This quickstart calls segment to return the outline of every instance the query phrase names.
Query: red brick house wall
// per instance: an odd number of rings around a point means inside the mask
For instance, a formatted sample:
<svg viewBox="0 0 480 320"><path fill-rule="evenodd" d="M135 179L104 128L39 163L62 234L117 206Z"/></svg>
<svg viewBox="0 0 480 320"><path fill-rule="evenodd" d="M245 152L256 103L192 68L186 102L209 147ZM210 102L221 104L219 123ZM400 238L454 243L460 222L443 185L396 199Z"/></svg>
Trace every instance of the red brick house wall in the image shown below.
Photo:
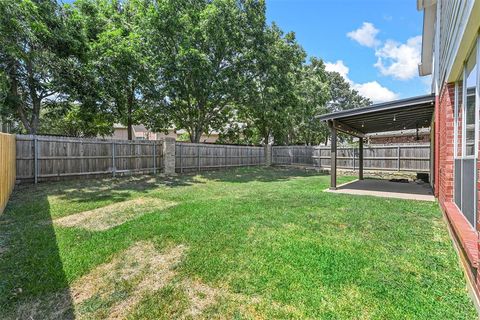
<svg viewBox="0 0 480 320"><path fill-rule="evenodd" d="M476 283L475 290L480 297L480 274L478 273L480 245L477 232L470 225L466 220L463 215L454 203L454 147L455 141L454 130L455 94L455 84L445 84L440 91L440 95L436 98L435 111L435 124L434 128L435 140L435 191L442 209L445 212L462 252L462 261L466 267L471 283ZM462 138L461 133L461 121L463 116L460 107L458 135L457 139L461 142ZM477 207L477 231L480 226L478 210L480 207L480 201ZM478 172L480 172L480 165L477 161ZM477 194L477 199L480 199L480 194ZM477 181L478 186L480 189L480 182ZM462 143L458 143L459 149Z"/></svg>
<svg viewBox="0 0 480 320"><path fill-rule="evenodd" d="M440 204L441 204L443 208L445 203L453 201L454 175L454 110L455 84L446 84L443 87L438 99L438 103L436 106L436 112L438 112L438 120L436 123L436 130L438 130L438 140L435 142L438 147L438 152L437 173L438 179L436 183L436 187Z"/></svg>

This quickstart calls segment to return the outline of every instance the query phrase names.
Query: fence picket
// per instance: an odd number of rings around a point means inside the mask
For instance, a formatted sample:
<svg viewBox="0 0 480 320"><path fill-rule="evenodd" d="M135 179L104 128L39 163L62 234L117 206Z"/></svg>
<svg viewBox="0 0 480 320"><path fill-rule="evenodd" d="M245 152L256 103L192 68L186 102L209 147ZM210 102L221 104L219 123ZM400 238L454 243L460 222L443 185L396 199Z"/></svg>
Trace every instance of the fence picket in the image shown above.
<svg viewBox="0 0 480 320"><path fill-rule="evenodd" d="M430 145L424 144L404 144L400 145L364 145L364 169L369 170L414 171L415 172L429 172L430 168ZM274 146L272 152L274 165L286 165L290 164L305 165L310 165L321 168L330 168L330 148L322 146ZM337 168L358 170L358 148L342 147L337 149Z"/></svg>
<svg viewBox="0 0 480 320"><path fill-rule="evenodd" d="M22 135L17 135L16 142L18 151L16 158L18 181L40 181L53 180L63 177L86 176L111 174L114 178L120 173L145 173L160 172L163 168L163 148L157 148L158 141L146 141L138 140L132 141L89 139L58 137Z"/></svg>

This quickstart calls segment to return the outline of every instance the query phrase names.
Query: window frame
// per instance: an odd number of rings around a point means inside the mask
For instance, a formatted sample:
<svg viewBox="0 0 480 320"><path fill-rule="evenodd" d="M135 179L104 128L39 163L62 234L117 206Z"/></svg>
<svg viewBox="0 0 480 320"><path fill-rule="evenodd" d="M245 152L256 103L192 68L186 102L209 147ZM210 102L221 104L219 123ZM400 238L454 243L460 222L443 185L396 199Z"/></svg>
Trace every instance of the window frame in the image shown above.
<svg viewBox="0 0 480 320"><path fill-rule="evenodd" d="M475 163L474 168L474 175L475 179L474 188L474 220L475 224L471 227L477 231L478 207L478 184L479 180L478 173L478 166L480 145L480 33L477 33L475 41L464 62L461 78L455 81L454 96L454 142L453 146L454 156L454 166L453 175L454 179L453 198L456 199L456 194L455 179L458 179L455 175L457 162L456 159L474 159ZM476 68L475 83L474 128L474 155L466 155L466 151L467 113L467 80L468 76L467 71L467 62L474 53L476 60ZM461 111L461 131L462 135L460 145L458 144L459 124L459 111ZM462 105L459 105L460 90L460 81L462 81ZM463 162L460 161L461 171L459 179L463 179ZM463 196L461 193L461 207L463 207ZM463 186L463 181L461 180L459 185ZM459 191L463 192L462 187ZM471 225L469 221L467 222Z"/></svg>

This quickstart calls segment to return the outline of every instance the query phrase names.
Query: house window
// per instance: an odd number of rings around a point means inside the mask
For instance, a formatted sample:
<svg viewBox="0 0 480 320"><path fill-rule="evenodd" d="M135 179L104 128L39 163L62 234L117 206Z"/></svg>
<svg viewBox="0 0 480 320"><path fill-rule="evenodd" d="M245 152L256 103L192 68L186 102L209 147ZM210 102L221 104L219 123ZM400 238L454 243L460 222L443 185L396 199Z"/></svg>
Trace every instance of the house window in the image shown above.
<svg viewBox="0 0 480 320"><path fill-rule="evenodd" d="M466 156L475 156L475 152L476 114L475 110L476 108L476 93L477 71L477 51L475 46L470 55L465 66L464 89L464 97L465 101L464 108L465 115L464 124L465 126L463 131L465 142L465 147L464 151Z"/></svg>
<svg viewBox="0 0 480 320"><path fill-rule="evenodd" d="M454 147L454 152L455 158L460 158L462 155L462 128L463 128L462 124L463 120L462 117L463 111L462 113L463 107L463 80L456 81L455 88L455 129L454 142L455 140Z"/></svg>
<svg viewBox="0 0 480 320"><path fill-rule="evenodd" d="M480 47L477 43L478 39L464 64L464 72L461 80L456 83L455 90L455 108L454 137L455 141L454 146L455 163L454 178L454 201L474 230L476 228L477 196L477 179L472 177L477 177L477 166L479 134L478 128L479 118L479 103L478 99L479 89L478 57L480 53L477 49Z"/></svg>

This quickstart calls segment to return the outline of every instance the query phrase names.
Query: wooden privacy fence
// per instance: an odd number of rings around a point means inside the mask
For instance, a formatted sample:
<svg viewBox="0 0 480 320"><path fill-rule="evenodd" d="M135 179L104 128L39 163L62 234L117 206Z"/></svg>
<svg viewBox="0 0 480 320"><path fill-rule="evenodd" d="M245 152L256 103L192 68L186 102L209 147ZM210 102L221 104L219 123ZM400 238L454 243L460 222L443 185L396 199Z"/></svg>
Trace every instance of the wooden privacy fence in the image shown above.
<svg viewBox="0 0 480 320"><path fill-rule="evenodd" d="M364 170L371 170L405 171L420 172L429 172L430 168L430 144L400 144L398 145L364 145ZM331 156L330 147L308 146L274 146L272 150L272 163L278 165L286 165L295 164L310 165L321 168L330 168ZM348 147L341 147L337 149L337 168L357 170L359 165L358 154L358 148Z"/></svg>
<svg viewBox="0 0 480 320"><path fill-rule="evenodd" d="M323 168L330 168L330 148L315 146L274 146L269 148L253 146L183 143L169 139L152 141L140 140L129 141L117 140L85 139L47 136L16 135L16 179L20 181L30 181L34 182L59 179L63 177L109 175L113 176L134 173L156 173L161 172L166 174L199 171L233 167L269 165L270 161L274 165L285 165L300 164ZM428 172L430 168L430 146L425 144L405 144L401 145L368 145L364 147L364 168L368 170L384 170ZM338 147L338 168L358 170L358 148ZM14 141L15 137L6 135L8 141ZM2 153L2 161L6 154Z"/></svg>
<svg viewBox="0 0 480 320"><path fill-rule="evenodd" d="M289 165L293 164L314 165L314 159L313 157L315 148L318 147L310 146L272 146L272 164L277 165Z"/></svg>
<svg viewBox="0 0 480 320"><path fill-rule="evenodd" d="M0 133L0 214L2 213L8 201L10 195L14 187L16 179L16 164L15 157L16 151L15 136L8 134Z"/></svg>
<svg viewBox="0 0 480 320"><path fill-rule="evenodd" d="M233 167L250 166L257 166L265 164L265 160L264 147L252 146L223 145L209 144L180 143L176 142L175 160L176 171L181 173L186 172Z"/></svg>
<svg viewBox="0 0 480 320"><path fill-rule="evenodd" d="M153 173L162 172L163 164L163 141L147 141L137 140L131 141L115 140L86 139L46 136L17 135L16 143L17 153L16 159L17 163L17 179L21 181L41 181L58 179L62 177L106 175L110 175L114 177L118 174L135 173Z"/></svg>

